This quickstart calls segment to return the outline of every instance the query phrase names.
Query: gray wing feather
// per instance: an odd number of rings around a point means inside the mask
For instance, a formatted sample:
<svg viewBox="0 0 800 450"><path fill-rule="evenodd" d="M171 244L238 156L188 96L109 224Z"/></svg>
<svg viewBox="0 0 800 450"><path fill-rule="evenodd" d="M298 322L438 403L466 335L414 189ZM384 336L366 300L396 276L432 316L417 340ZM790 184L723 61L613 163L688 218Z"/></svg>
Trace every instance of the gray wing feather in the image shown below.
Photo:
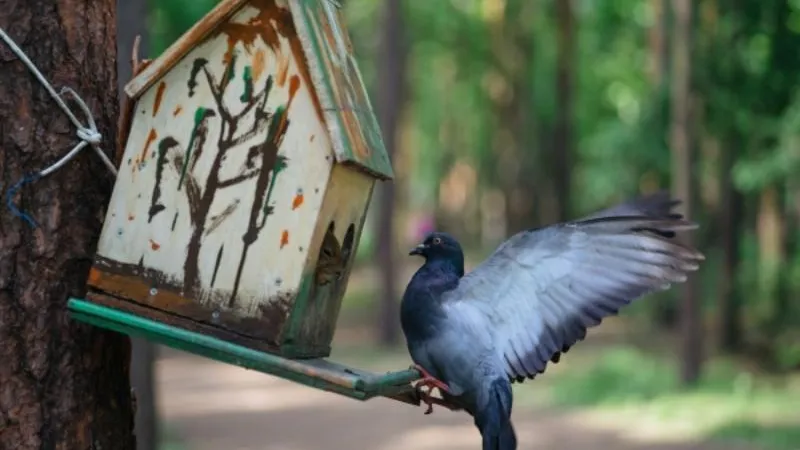
<svg viewBox="0 0 800 450"><path fill-rule="evenodd" d="M511 380L522 381L544 371L549 360L557 361L560 354L585 336L587 329L597 325L607 316L616 314L620 308L650 292L666 289L672 284L685 281L688 273L697 269L704 255L669 238L674 232L697 227L691 223L678 218L655 218L643 216L603 217L561 224L517 234L501 245L492 255L473 271L463 277L457 289L447 294L445 306L454 317L482 317L484 325L491 330L496 355L505 365L506 372Z"/></svg>

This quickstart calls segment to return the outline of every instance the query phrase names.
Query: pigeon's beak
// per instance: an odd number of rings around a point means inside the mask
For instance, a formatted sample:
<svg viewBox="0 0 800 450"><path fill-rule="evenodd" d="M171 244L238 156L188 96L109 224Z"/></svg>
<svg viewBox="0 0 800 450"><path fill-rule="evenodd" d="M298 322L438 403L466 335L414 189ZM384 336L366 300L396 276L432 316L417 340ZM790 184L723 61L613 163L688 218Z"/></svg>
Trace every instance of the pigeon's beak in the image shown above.
<svg viewBox="0 0 800 450"><path fill-rule="evenodd" d="M423 244L420 244L415 247L409 252L409 255L424 255L425 251L427 248L427 246Z"/></svg>

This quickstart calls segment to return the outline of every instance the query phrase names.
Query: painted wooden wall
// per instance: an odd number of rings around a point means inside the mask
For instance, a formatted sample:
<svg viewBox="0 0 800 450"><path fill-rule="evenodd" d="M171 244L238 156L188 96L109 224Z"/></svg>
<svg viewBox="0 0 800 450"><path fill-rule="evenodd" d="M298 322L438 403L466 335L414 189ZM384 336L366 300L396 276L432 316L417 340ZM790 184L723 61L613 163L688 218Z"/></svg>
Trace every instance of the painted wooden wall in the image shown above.
<svg viewBox="0 0 800 450"><path fill-rule="evenodd" d="M140 97L100 240L96 270L129 277L212 308L220 308L241 316L259 316L268 303L288 296L298 289L332 168L331 143L301 61L302 54L285 2L253 1L185 57ZM94 276L94 285L103 283Z"/></svg>

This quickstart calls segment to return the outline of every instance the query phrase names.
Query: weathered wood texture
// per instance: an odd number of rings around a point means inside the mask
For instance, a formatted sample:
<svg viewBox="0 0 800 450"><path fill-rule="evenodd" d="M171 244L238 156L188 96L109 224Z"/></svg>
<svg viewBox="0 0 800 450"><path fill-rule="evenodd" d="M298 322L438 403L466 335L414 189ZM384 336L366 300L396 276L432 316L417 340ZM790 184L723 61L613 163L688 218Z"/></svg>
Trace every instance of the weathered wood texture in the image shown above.
<svg viewBox="0 0 800 450"><path fill-rule="evenodd" d="M175 325L211 333L217 337L271 352L289 342L295 355L326 356L347 277L339 277L345 270L360 232L375 177L350 165L336 164L334 141L343 139L331 131L309 71L313 58L298 35L296 18L284 0L228 0L220 4L125 87L137 96L130 132L88 284L108 295L97 299L107 304L165 321L164 311L175 316L168 320ZM383 154L383 146L372 147L363 137L352 141ZM136 303L112 305L115 297Z"/></svg>
<svg viewBox="0 0 800 450"><path fill-rule="evenodd" d="M133 417L128 379L129 340L124 336L71 321L65 308L68 295L81 297L101 226L104 208L112 187L113 178L92 151L88 150L53 175L23 188L15 201L38 221L38 228L33 229L5 209L0 214L0 450L56 449L134 449ZM115 56L115 0L62 1L0 2L0 26L17 42L56 88L68 86L76 90L90 106L110 152L115 133L115 122L118 109ZM0 169L4 191L15 181L54 162L76 143L75 129L46 92L5 44L0 42Z"/></svg>
<svg viewBox="0 0 800 450"><path fill-rule="evenodd" d="M288 0L303 47L308 55L309 67L328 127L333 137L333 147L337 161L357 166L382 179L391 179L393 175L390 159L385 149L378 122L373 110L353 52L353 47L346 30L343 12L333 1L303 0Z"/></svg>

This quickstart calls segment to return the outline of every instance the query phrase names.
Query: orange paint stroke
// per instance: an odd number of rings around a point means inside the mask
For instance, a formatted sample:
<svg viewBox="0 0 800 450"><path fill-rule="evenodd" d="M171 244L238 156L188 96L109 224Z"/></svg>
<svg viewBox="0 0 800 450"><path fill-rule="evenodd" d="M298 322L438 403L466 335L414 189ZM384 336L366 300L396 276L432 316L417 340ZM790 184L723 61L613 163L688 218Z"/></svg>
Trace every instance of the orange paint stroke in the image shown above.
<svg viewBox="0 0 800 450"><path fill-rule="evenodd" d="M151 239L149 239L149 242L152 250L157 251L161 246L160 244L156 242Z"/></svg>
<svg viewBox="0 0 800 450"><path fill-rule="evenodd" d="M287 111L290 106L296 93L300 86L300 80L297 75L293 75L290 79L289 84L289 99L287 103Z"/></svg>
<svg viewBox="0 0 800 450"><path fill-rule="evenodd" d="M156 116L161 105L166 87L165 81L161 81L158 86L155 97L152 115L154 117Z"/></svg>
<svg viewBox="0 0 800 450"><path fill-rule="evenodd" d="M265 58L266 58L265 53L263 49L259 48L256 52L253 59L252 64L252 77L253 81L257 81L264 72L265 66L266 65Z"/></svg>
<svg viewBox="0 0 800 450"><path fill-rule="evenodd" d="M136 162L135 167L138 167L138 163L145 161L149 148L151 145L158 137L155 129L151 128L148 134L148 136L141 154L140 156L136 158Z"/></svg>
<svg viewBox="0 0 800 450"><path fill-rule="evenodd" d="M278 87L283 87L286 81L288 73L289 63L289 58L284 56L280 56L278 60L278 67L276 77L276 83Z"/></svg>
<svg viewBox="0 0 800 450"><path fill-rule="evenodd" d="M172 113L174 117L178 116L182 111L183 110L182 106L178 105L177 105Z"/></svg>
<svg viewBox="0 0 800 450"><path fill-rule="evenodd" d="M304 200L304 196L302 192L298 192L295 196L292 203L292 210L299 208L302 204Z"/></svg>
<svg viewBox="0 0 800 450"><path fill-rule="evenodd" d="M283 230L281 235L280 244L280 249L283 249L289 242L289 234L288 230Z"/></svg>
<svg viewBox="0 0 800 450"><path fill-rule="evenodd" d="M98 270L94 268L90 268L90 269L88 277L87 284L91 285L95 285L99 282L102 277L102 275Z"/></svg>

